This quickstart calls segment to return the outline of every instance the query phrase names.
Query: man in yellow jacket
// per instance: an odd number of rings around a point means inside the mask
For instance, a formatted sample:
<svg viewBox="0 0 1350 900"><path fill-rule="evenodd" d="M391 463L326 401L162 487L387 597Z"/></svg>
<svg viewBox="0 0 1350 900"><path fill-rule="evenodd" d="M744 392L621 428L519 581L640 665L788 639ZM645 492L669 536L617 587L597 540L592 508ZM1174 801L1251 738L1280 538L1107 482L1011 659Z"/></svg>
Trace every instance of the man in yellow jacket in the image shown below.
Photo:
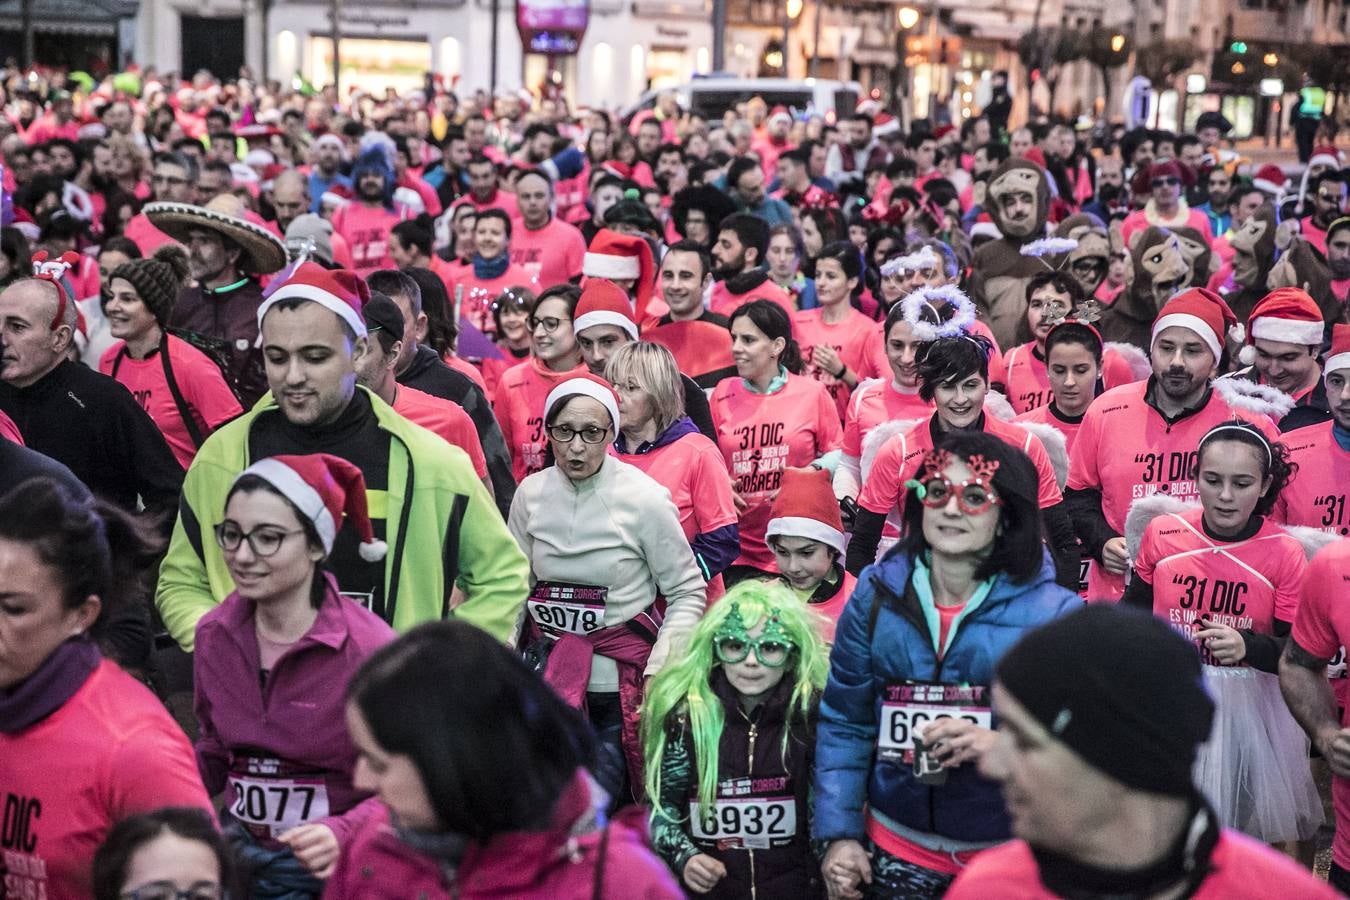
<svg viewBox="0 0 1350 900"><path fill-rule="evenodd" d="M512 640L526 598L528 565L465 452L409 422L371 392L357 386L355 364L368 350L366 327L359 308L370 295L363 281L349 270L328 271L313 263L304 263L261 305L258 315L269 392L254 408L208 437L188 471L170 546L160 572L155 601L171 635L185 650L192 651L196 622L234 589L214 536L232 480L254 460L282 454L330 453L353 462L365 475L370 515L377 537L389 546L382 561L363 559L356 534L343 525L327 563L343 593L359 600L400 632L428 620L455 617L474 624L504 641ZM452 606L451 598L457 585L463 598Z"/></svg>

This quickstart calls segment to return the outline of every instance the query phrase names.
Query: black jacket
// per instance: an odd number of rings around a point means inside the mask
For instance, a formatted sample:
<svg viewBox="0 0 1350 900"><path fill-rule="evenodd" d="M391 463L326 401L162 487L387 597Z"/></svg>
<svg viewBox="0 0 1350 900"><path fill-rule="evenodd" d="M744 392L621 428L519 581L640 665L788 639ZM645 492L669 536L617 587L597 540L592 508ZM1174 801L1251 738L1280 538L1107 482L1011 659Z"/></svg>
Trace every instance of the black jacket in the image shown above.
<svg viewBox="0 0 1350 900"><path fill-rule="evenodd" d="M65 360L35 384L23 389L0 382L0 409L14 421L29 448L64 464L93 493L133 512L139 499L151 516L161 516L166 535L171 527L185 473L157 426L128 390L114 379Z"/></svg>
<svg viewBox="0 0 1350 900"><path fill-rule="evenodd" d="M508 516L516 485L512 473L511 459L498 423L485 394L469 377L447 365L430 346L420 345L407 370L396 375L396 382L455 403L462 407L474 422L484 454L496 504L504 519Z"/></svg>
<svg viewBox="0 0 1350 900"><path fill-rule="evenodd" d="M796 830L793 836L771 842L780 846L756 849L725 846L730 842L693 836L693 821L687 822L682 841L666 830L666 847L659 832L653 835L658 850L681 878L683 865L696 852L707 853L724 863L728 873L705 897L721 900L739 900L746 897L815 899L825 897L818 863L810 848L809 835L811 814L809 791L814 764L815 705L806 722L794 717L784 753L784 738L793 684L787 677L747 716L720 667L710 675L712 687L723 703L725 718L718 751L719 792L772 797L791 795L795 803ZM681 774L667 768L670 760L663 760L662 805L689 816L691 801L696 802L698 776L691 751ZM684 729L682 716L668 737L672 746L692 749L692 737ZM671 788L683 781L678 797L666 794L666 772L673 774Z"/></svg>

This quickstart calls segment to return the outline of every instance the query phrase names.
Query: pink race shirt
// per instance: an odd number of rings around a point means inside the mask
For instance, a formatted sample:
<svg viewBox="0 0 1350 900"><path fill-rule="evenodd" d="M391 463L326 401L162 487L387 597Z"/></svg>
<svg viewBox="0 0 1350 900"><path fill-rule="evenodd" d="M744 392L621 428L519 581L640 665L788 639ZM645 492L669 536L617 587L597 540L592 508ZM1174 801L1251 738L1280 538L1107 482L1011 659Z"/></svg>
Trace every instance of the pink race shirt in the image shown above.
<svg viewBox="0 0 1350 900"><path fill-rule="evenodd" d="M486 335L495 335L496 327L492 313L491 304L508 288L523 287L537 293L539 286L534 274L512 262L500 277L480 279L470 265L457 275L457 288L460 293L458 300L460 314ZM457 298L451 295L452 304Z"/></svg>
<svg viewBox="0 0 1350 900"><path fill-rule="evenodd" d="M774 556L763 540L771 506L785 468L808 466L815 458L840 446L842 433L834 401L821 384L803 376L788 374L785 386L771 395L751 391L740 377L727 378L717 385L711 399L711 413L723 457L733 482L733 488L749 506L740 514L739 527L742 552L734 564L751 566L766 572L776 571Z"/></svg>
<svg viewBox="0 0 1350 900"><path fill-rule="evenodd" d="M1294 622L1307 564L1301 544L1276 524L1266 519L1257 533L1248 539L1230 542L1213 539L1203 532L1203 510L1198 507L1181 513L1158 516L1148 524L1134 563L1134 575L1153 587L1154 613L1195 644L1205 665L1224 665L1213 659L1202 641L1195 638L1195 632L1204 627L1202 617L1213 623L1266 635L1273 634L1273 621Z"/></svg>
<svg viewBox="0 0 1350 900"><path fill-rule="evenodd" d="M487 476L485 458L476 428L471 418L458 404L400 384L397 388L393 409L408 420L435 433L448 443L461 449L468 455L477 476L481 479Z"/></svg>
<svg viewBox="0 0 1350 900"><path fill-rule="evenodd" d="M687 539L736 523L738 518L723 456L717 445L702 434L691 433L665 445L640 454L614 453L617 458L641 470L668 490L677 509L681 526Z"/></svg>
<svg viewBox="0 0 1350 900"><path fill-rule="evenodd" d="M1020 414L1048 404L1052 398L1046 359L1032 341L1015 348L1003 357L1003 381L1008 399L1016 413ZM1108 348L1103 352L1102 369L1102 382L1107 389L1137 380L1127 360L1116 349Z"/></svg>
<svg viewBox="0 0 1350 900"><path fill-rule="evenodd" d="M1318 552L1309 565L1304 581L1300 604L1290 638L1314 657L1331 660L1337 657L1342 647L1350 643L1350 604L1345 601L1350 595L1350 541L1340 540ZM1333 862L1342 867L1350 867L1350 779L1334 776L1332 790L1337 825L1333 846ZM1350 706L1342 705L1341 727L1350 727Z"/></svg>
<svg viewBox="0 0 1350 900"><path fill-rule="evenodd" d="M4 812L0 844L5 897L68 900L92 897L91 865L94 852L114 824L134 814L169 806L186 806L212 811L188 738L154 695L113 663L104 659L71 698L53 714L21 731L0 734L0 799Z"/></svg>
<svg viewBox="0 0 1350 900"><path fill-rule="evenodd" d="M766 278L764 282L743 294L733 294L727 287L725 281L714 282L711 289L708 308L712 312L729 318L733 312L741 306L754 300L763 299L776 303L788 313L791 318L797 311L788 293L770 279Z"/></svg>
<svg viewBox="0 0 1350 900"><path fill-rule="evenodd" d="M1048 403L1014 417L1014 423L1030 423L1050 425L1064 435L1066 443L1066 453L1071 454L1082 423L1082 416L1075 419L1063 418L1055 409L1052 404Z"/></svg>
<svg viewBox="0 0 1350 900"><path fill-rule="evenodd" d="M1350 515L1346 511L1347 497L1350 492L1350 454L1340 448L1332 434L1333 422L1329 421L1283 434L1282 439L1289 451L1290 461L1298 464L1297 473L1281 493L1272 512L1272 517L1287 524L1312 527L1344 537L1350 534Z"/></svg>
<svg viewBox="0 0 1350 900"><path fill-rule="evenodd" d="M932 448L931 417L920 422L907 432L890 438L880 448L857 499L860 507L879 514L887 514L896 509L903 494L905 481L913 477L925 453ZM1042 509L1061 503L1062 497L1049 457L1039 439L1017 425L1000 420L986 412L984 416L984 431L1025 452L1035 466L1038 474L1038 501Z"/></svg>
<svg viewBox="0 0 1350 900"><path fill-rule="evenodd" d="M859 380L889 377L890 369L883 346L881 325L850 307L844 321L832 325L824 321L822 308L800 311L792 315L792 333L800 346L805 368L804 374L823 384L834 399L840 420L845 419L852 388L815 365L812 355L816 346L828 346L834 349L841 361Z"/></svg>
<svg viewBox="0 0 1350 900"><path fill-rule="evenodd" d="M140 361L124 352L125 342L117 341L103 354L98 371L114 377L129 390L159 428L180 464L186 469L191 463L197 450L169 387L158 351ZM221 425L242 413L242 407L226 383L222 372L203 352L170 334L167 343L174 379L203 439Z"/></svg>
<svg viewBox="0 0 1350 900"><path fill-rule="evenodd" d="M585 241L580 231L574 226L553 217L542 228L532 230L519 223L513 230L510 245L511 265L520 267L536 278L540 290L562 284L580 276L586 249Z"/></svg>
<svg viewBox="0 0 1350 900"><path fill-rule="evenodd" d="M1072 451L1067 486L1071 490L1100 490L1105 521L1116 534L1123 534L1125 518L1133 501L1162 491L1180 500L1199 499L1193 474L1199 440L1214 426L1237 417L1254 423L1274 441L1280 435L1266 417L1232 409L1217 392L1211 392L1205 406L1169 424L1145 399L1150 381L1141 381L1109 390L1095 399L1086 413ZM1089 574L1089 597L1116 602L1124 593L1124 578L1105 571L1100 565L1093 565Z"/></svg>
<svg viewBox="0 0 1350 900"><path fill-rule="evenodd" d="M917 392L907 393L896 387L888 372L886 375L859 384L852 393L846 411L843 435L843 452L848 456L861 457L863 445L869 433L880 424L889 421L927 420L933 411L932 404L922 400Z"/></svg>
<svg viewBox="0 0 1350 900"><path fill-rule="evenodd" d="M518 484L528 475L543 470L547 438L544 421L546 400L550 391L560 383L572 377L584 374L587 370L583 363L570 370L555 373L531 357L502 374L495 396L495 411L506 444L512 456L513 476Z"/></svg>
<svg viewBox="0 0 1350 900"><path fill-rule="evenodd" d="M399 209L391 210L383 206L370 207L358 202L343 205L334 215L332 221L335 232L343 237L349 247L357 274L364 278L379 269L396 268L389 250L389 235L392 227L407 218L406 211Z"/></svg>

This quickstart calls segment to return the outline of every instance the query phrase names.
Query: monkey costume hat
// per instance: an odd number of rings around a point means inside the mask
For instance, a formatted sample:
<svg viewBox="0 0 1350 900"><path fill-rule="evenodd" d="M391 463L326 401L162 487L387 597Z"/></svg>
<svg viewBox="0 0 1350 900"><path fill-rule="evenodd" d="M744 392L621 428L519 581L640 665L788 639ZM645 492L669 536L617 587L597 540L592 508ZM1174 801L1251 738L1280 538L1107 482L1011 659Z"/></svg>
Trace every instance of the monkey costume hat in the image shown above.
<svg viewBox="0 0 1350 900"><path fill-rule="evenodd" d="M1019 329L1025 317L1027 281L1047 269L1041 259L1021 255L1020 248L1030 242L1045 237L1050 201L1049 183L1045 171L1034 163L1024 159L1009 159L1000 165L989 182L987 192L988 210L1002 236L979 247L973 256L970 295L1001 347L1013 347L1016 343Z"/></svg>

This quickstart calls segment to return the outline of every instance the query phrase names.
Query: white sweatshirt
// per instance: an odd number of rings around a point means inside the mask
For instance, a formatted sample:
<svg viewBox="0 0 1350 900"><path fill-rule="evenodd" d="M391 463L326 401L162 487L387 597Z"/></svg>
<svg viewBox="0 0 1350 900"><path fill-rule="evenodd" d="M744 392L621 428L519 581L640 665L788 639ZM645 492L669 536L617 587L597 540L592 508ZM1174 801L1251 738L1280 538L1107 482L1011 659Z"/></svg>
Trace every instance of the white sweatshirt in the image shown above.
<svg viewBox="0 0 1350 900"><path fill-rule="evenodd" d="M507 525L531 564L530 585L542 580L607 588L603 621L605 627L624 623L644 611L659 594L667 599L667 612L644 674L658 673L672 653L680 651L706 608L706 585L678 519L678 513L667 489L637 468L608 455L595 475L576 483L555 465L526 477L517 488ZM619 688L616 663L596 654L588 690L613 692Z"/></svg>

